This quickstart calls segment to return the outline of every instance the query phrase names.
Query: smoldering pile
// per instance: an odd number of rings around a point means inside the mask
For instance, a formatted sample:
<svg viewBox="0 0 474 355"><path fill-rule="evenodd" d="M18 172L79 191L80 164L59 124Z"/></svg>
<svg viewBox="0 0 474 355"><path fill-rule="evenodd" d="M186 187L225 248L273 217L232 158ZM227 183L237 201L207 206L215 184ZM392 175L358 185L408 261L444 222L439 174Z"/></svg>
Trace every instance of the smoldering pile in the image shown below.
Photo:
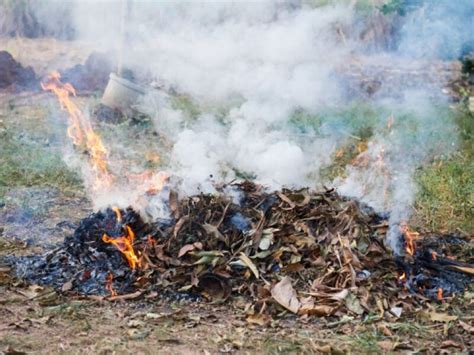
<svg viewBox="0 0 474 355"><path fill-rule="evenodd" d="M307 189L267 192L262 186L249 182L221 186L219 194L203 194L178 200L172 191L167 205L171 212L170 219L146 224L134 210L108 209L85 218L72 236L66 238L62 246L44 255L36 255L11 259L17 276L33 284L49 285L68 293L103 296L112 300L120 298L156 297L162 295L190 296L223 301L240 295L249 301L256 312L273 311L283 307L295 313L321 316L377 312L382 299L390 309L406 303L409 292L421 292L412 302L422 302L429 299L419 290L409 290L400 278L401 270L383 243L387 224L385 219L355 201L341 197L333 190L316 193ZM464 282L449 290L450 293L461 292L468 283ZM132 249L125 248L125 241L129 241ZM115 240L119 246L112 245L111 240Z"/></svg>

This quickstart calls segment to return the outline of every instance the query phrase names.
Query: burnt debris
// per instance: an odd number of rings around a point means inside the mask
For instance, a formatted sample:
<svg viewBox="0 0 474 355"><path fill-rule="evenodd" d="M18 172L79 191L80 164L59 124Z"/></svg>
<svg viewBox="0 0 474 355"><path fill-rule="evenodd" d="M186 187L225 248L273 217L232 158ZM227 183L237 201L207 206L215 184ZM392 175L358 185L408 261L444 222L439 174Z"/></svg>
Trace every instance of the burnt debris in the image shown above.
<svg viewBox="0 0 474 355"><path fill-rule="evenodd" d="M142 293L194 295L198 294L205 298L225 300L233 295L241 295L252 301L254 309L274 309L282 306L295 313L324 316L345 313L362 314L376 308L381 293L396 305L400 293L407 291L432 299L439 298L439 288L443 288L444 296L460 293L472 280L472 275L455 268L447 258L429 259L420 247L411 260L394 259L383 243L386 221L365 206L341 197L333 190L316 193L305 189L268 192L261 186L250 182L231 185L239 200L233 199L224 193L229 187L222 187L220 194L209 195L203 194L179 200L172 193L169 203L172 218L165 222L145 223L133 209L110 209L92 214L84 219L72 235L66 238L62 246L46 254L11 258L17 276L35 284L49 284L62 291L104 296ZM279 291L294 287L295 297L289 308ZM139 259L137 268L131 268L130 252ZM400 282L400 272L406 272L406 281ZM132 249L125 249L125 241L131 241ZM117 245L104 241L115 240Z"/></svg>

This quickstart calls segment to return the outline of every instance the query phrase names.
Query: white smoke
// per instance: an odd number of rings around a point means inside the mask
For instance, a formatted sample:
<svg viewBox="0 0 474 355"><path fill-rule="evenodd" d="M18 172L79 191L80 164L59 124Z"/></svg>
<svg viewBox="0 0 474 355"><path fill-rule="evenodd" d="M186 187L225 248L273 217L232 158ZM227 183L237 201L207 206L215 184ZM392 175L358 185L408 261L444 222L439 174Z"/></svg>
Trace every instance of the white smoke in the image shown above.
<svg viewBox="0 0 474 355"><path fill-rule="evenodd" d="M259 1L255 2L135 2L131 3L124 62L148 83L155 82L169 91L151 90L140 104L140 110L152 116L157 131L168 140L171 147L162 169L182 178L181 191L188 194L213 191L213 182L230 180L244 176L251 177L272 188L304 186L316 187L321 184L320 171L332 163L334 155L357 132L353 120L364 121L364 117L334 117L323 113L338 108L351 100L340 70L364 54L366 43L359 42L360 24L354 9L354 1L339 2L335 5L312 7L298 1L288 2ZM439 117L431 96L438 102L444 101L433 92L442 90L431 81L429 85L420 80L415 86L395 85L383 72L376 77L382 89L369 103L386 108L375 121L366 124L373 133L366 152L361 155L362 162L348 167L344 178L338 178L333 183L345 195L356 197L379 211L390 211L392 227L409 217L416 190L413 178L416 169L433 155L449 153L455 145L454 123ZM116 2L86 2L75 2L76 29L81 39L98 42L105 48L117 48L119 43L120 8ZM406 26L401 29L400 52L389 52L375 58L395 74L400 53L424 57L416 48L427 48L424 42L437 37L436 48L428 51L430 57L437 54L444 37L440 33L448 26L439 15L439 11L433 11L437 21L430 28L437 32L420 36L412 16L406 19ZM189 98L198 109L192 116L183 107L176 106L174 91ZM387 129L388 110L394 117L393 128ZM298 115L307 115L308 121L294 119ZM391 246L397 251L396 238L391 238ZM360 92L359 88L350 87L351 92ZM457 42L455 50L459 52L461 42ZM395 91L396 97L386 98Z"/></svg>
<svg viewBox="0 0 474 355"><path fill-rule="evenodd" d="M336 145L333 140L314 136L303 140L288 124L288 120L297 109L315 113L320 107L337 102L342 96L341 88L334 76L334 69L346 59L352 49L351 43L343 42L336 29L349 25L353 13L349 7L299 8L294 9L270 2L257 3L222 3L196 8L166 7L166 17L156 33L145 32L140 41L148 45L138 49L152 56L154 61L140 63L162 83L170 83L176 90L186 93L202 106L226 106L226 116L209 112L202 114L190 122L170 108L143 106L148 113L156 115L156 127L175 142L171 155L171 171L184 178L185 192L190 193L211 188L210 175L215 180L234 178L236 173L244 173L271 187L314 185L311 174L315 174L322 165L328 163ZM171 127L165 123L170 121L169 114L175 119L182 119L181 125Z"/></svg>

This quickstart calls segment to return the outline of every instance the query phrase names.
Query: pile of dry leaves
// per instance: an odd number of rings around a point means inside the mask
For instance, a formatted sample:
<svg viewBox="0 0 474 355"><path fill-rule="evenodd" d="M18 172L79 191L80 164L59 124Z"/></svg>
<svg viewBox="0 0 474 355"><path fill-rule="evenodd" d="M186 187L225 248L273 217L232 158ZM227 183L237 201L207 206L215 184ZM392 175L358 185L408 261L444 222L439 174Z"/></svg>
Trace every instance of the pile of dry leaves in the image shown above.
<svg viewBox="0 0 474 355"><path fill-rule="evenodd" d="M180 200L171 191L168 204L171 215L169 219L150 224L145 224L133 210L109 210L96 213L84 219L74 235L66 239L63 246L45 255L15 259L17 275L33 283L50 284L63 291L85 294L104 295L110 300L143 297L150 298L171 293L209 299L215 302L224 302L231 298L242 298L246 304L250 322L265 323L270 314L285 310L301 315L330 316L373 314L388 312L398 317L402 311L429 300L421 295L411 296L399 278L400 272L392 255L383 245L386 221L369 209L330 190L320 193L312 192L306 189L267 192L263 187L250 182L224 186L220 194L194 196ZM116 246L104 242L104 233L111 238L122 238L125 232L140 260L132 271L130 262Z"/></svg>

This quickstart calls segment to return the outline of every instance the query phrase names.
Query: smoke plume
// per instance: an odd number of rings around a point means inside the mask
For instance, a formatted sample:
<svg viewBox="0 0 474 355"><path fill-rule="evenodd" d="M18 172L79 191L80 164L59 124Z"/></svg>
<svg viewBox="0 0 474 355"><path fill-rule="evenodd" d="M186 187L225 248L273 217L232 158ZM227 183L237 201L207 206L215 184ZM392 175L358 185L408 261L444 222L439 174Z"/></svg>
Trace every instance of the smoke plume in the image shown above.
<svg viewBox="0 0 474 355"><path fill-rule="evenodd" d="M455 148L456 140L455 126L437 108L446 99L442 93L442 85L428 72L426 81L415 73L425 70L427 59L455 57L461 53L467 41L463 25L469 25L468 13L472 14L473 6L470 1L429 3L423 3L403 18L395 49L381 49L377 53L360 38L365 32L353 1L319 6L297 1L281 2L261 1L254 2L131 2L123 62L142 80L155 87L141 101L138 109L152 117L157 131L170 145L160 169L180 178L180 193L213 192L214 183L248 176L271 188L307 186L314 188L332 184L343 194L357 198L379 211L389 212L392 225L390 243L398 251L396 225L409 218L416 191L414 176L416 169L436 155L447 154ZM75 2L71 5L77 37L108 49L119 49L120 6L113 2ZM345 174L332 181L325 180L322 171L333 163L335 153L361 134L361 127L370 132L367 147L346 169ZM363 67L364 75L372 76L369 89L365 85L356 86L345 71L355 66ZM381 108L368 118L363 110L351 114L341 108L362 104ZM408 80L393 80L393 74L402 66L409 71ZM454 36L456 42L447 43Z"/></svg>

